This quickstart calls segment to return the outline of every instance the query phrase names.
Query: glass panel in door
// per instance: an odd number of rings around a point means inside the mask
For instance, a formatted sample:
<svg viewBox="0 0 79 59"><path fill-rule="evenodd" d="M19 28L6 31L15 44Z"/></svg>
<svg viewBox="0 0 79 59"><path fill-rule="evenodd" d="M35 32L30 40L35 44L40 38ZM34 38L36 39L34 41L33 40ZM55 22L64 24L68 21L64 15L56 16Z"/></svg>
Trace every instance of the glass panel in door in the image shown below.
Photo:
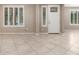
<svg viewBox="0 0 79 59"><path fill-rule="evenodd" d="M73 11L71 11L71 24L73 24Z"/></svg>
<svg viewBox="0 0 79 59"><path fill-rule="evenodd" d="M73 11L73 24L76 24L76 20L77 16L76 18L77 14L76 11Z"/></svg>
<svg viewBox="0 0 79 59"><path fill-rule="evenodd" d="M13 8L9 8L9 21L10 25L13 25Z"/></svg>
<svg viewBox="0 0 79 59"><path fill-rule="evenodd" d="M23 25L23 8L19 8L19 25Z"/></svg>
<svg viewBox="0 0 79 59"><path fill-rule="evenodd" d="M75 24L77 24L77 11L75 11L75 18L74 21L75 19Z"/></svg>
<svg viewBox="0 0 79 59"><path fill-rule="evenodd" d="M14 24L17 25L18 25L18 8L14 8Z"/></svg>
<svg viewBox="0 0 79 59"><path fill-rule="evenodd" d="M4 14L5 18L5 25L8 25L8 8L3 9L5 10L5 16Z"/></svg>
<svg viewBox="0 0 79 59"><path fill-rule="evenodd" d="M78 12L78 25L79 23L79 10Z"/></svg>
<svg viewBox="0 0 79 59"><path fill-rule="evenodd" d="M46 23L46 9L47 8L43 7L43 25L47 24Z"/></svg>

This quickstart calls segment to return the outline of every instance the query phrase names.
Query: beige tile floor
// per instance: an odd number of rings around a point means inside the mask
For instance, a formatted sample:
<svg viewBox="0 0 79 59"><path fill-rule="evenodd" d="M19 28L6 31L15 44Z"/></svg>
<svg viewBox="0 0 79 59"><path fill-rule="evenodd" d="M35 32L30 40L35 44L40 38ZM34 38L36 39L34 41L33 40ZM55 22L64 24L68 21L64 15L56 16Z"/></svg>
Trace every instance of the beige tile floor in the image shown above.
<svg viewBox="0 0 79 59"><path fill-rule="evenodd" d="M57 34L42 34L38 35L30 34L0 34L0 55L70 55L75 54L73 55L79 54L79 30L68 30L63 33Z"/></svg>

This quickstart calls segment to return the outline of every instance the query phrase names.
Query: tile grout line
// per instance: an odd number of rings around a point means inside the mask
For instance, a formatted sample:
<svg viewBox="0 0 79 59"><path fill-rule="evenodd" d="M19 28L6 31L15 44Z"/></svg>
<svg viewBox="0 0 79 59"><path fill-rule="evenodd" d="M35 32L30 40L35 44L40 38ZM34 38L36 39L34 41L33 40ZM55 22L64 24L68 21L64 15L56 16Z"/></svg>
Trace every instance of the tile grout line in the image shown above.
<svg viewBox="0 0 79 59"><path fill-rule="evenodd" d="M3 34L2 36L0 48L0 53L2 53L2 46L3 38Z"/></svg>
<svg viewBox="0 0 79 59"><path fill-rule="evenodd" d="M35 49L33 49L31 45L27 42L24 40L24 42L28 44L32 49L34 51L35 51L36 54L34 55L38 54L37 50L36 52ZM33 36L32 38L34 39Z"/></svg>
<svg viewBox="0 0 79 59"><path fill-rule="evenodd" d="M18 50L16 46L16 44L13 38L14 45L18 54L19 54Z"/></svg>
<svg viewBox="0 0 79 59"><path fill-rule="evenodd" d="M49 52L51 50L47 47L49 50L49 51L46 51ZM39 52L36 51L38 55L39 55ZM34 40L35 37L37 36L33 37ZM31 49L36 50L34 48ZM43 53L47 53L45 52L43 52ZM31 44L30 46L32 47ZM40 40L40 37L39 38ZM39 42L39 41L38 40L38 42ZM28 42L28 44L29 44L29 43Z"/></svg>

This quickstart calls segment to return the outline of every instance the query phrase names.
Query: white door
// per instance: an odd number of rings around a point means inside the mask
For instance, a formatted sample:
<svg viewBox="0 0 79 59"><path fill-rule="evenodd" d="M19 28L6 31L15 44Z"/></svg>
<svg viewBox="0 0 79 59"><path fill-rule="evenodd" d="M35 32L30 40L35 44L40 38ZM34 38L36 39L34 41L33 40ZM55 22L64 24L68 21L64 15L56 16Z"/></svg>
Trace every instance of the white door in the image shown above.
<svg viewBox="0 0 79 59"><path fill-rule="evenodd" d="M48 33L60 33L60 5L48 5Z"/></svg>

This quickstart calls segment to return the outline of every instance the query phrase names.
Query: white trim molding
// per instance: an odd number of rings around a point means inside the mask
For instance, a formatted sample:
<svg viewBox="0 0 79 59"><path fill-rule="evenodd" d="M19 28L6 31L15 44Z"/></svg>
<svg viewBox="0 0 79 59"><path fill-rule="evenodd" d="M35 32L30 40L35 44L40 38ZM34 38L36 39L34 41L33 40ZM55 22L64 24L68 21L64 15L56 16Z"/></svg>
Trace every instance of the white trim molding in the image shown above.
<svg viewBox="0 0 79 59"><path fill-rule="evenodd" d="M1 34L36 34L33 32L31 33L0 33Z"/></svg>
<svg viewBox="0 0 79 59"><path fill-rule="evenodd" d="M25 26L24 23L24 6L22 5L4 5L3 8L3 26L6 27L24 27ZM14 22L14 18L15 12L14 14L15 10L14 9L17 8L18 10L18 25L15 25ZM13 10L12 9L13 15L13 21L12 19L13 23L11 26L9 21L10 15L9 17L10 12L9 14L10 10L9 8L12 8ZM23 11L23 16L22 14L23 19L23 23L24 24L20 25L20 16L19 11L21 7L23 9L22 13ZM8 9L7 13L8 11L8 23L9 24L5 25L5 8L7 8Z"/></svg>
<svg viewBox="0 0 79 59"><path fill-rule="evenodd" d="M79 4L65 4L64 7L79 7Z"/></svg>
<svg viewBox="0 0 79 59"><path fill-rule="evenodd" d="M70 25L78 25L79 26L79 19L78 18L79 18L79 8L71 9L69 10L69 23ZM74 14L76 13L76 23L75 23L75 20L74 20L71 22L71 11L73 14L75 16ZM74 19L74 18L73 19Z"/></svg>
<svg viewBox="0 0 79 59"><path fill-rule="evenodd" d="M48 8L47 5L41 5L41 26L43 27L47 27L47 8ZM46 10L45 22L45 24L43 24L44 20L43 22L43 8L45 8Z"/></svg>
<svg viewBox="0 0 79 59"><path fill-rule="evenodd" d="M40 21L39 16L40 10L39 9L39 5L36 5L36 33L39 33L40 31L40 27L39 29L40 24L39 23Z"/></svg>

